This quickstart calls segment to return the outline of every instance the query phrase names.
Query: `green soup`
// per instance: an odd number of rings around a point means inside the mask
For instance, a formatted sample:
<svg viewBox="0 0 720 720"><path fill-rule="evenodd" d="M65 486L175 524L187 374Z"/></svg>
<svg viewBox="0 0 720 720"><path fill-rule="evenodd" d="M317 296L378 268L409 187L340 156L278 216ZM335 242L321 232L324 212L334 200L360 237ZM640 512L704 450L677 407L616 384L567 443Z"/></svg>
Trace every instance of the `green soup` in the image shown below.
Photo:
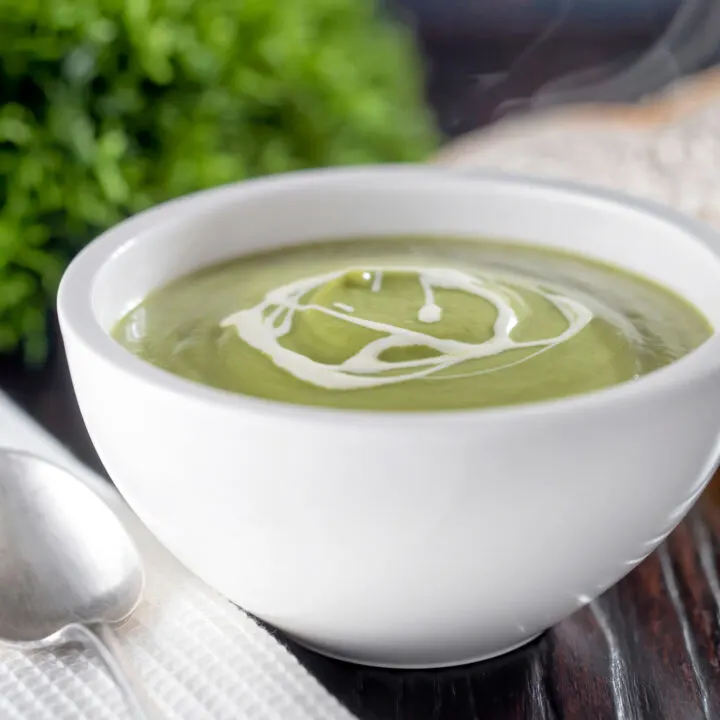
<svg viewBox="0 0 720 720"><path fill-rule="evenodd" d="M517 404L584 393L632 380L679 359L703 343L714 331L700 312L675 294L641 277L583 257L542 248L469 239L400 237L317 243L243 257L185 276L152 293L118 323L112 335L132 353L178 376L213 387L268 399L304 405L396 411L444 410Z"/></svg>

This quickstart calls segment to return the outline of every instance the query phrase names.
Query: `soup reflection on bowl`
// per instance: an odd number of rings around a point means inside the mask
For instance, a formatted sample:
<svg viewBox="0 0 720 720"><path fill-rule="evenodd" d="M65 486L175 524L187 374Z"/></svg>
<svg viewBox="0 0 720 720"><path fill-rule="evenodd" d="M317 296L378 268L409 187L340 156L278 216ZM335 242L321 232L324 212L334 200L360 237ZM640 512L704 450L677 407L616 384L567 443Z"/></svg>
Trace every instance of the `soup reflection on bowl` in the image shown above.
<svg viewBox="0 0 720 720"><path fill-rule="evenodd" d="M144 522L187 566L237 604L320 652L362 663L401 667L426 667L472 662L523 644L609 587L651 552L687 513L716 467L720 445L720 241L709 228L659 207L607 193L495 174L470 175L430 168L370 167L297 173L219 188L177 200L132 218L101 236L76 258L63 279L59 295L60 321L78 401L94 444L114 482Z"/></svg>

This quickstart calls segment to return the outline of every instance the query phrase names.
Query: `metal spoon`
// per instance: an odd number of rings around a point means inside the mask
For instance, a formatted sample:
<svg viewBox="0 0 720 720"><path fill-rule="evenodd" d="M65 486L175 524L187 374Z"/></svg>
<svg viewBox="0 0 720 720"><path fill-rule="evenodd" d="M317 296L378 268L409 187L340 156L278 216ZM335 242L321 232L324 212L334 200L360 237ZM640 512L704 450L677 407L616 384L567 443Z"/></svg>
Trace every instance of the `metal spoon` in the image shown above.
<svg viewBox="0 0 720 720"><path fill-rule="evenodd" d="M140 554L120 521L104 502L80 480L54 464L24 452L0 450L0 642L24 650L48 648L76 642L92 645L116 682L136 720L151 720L150 703L123 660L117 641L109 625L125 620L137 607L143 591L144 573Z"/></svg>

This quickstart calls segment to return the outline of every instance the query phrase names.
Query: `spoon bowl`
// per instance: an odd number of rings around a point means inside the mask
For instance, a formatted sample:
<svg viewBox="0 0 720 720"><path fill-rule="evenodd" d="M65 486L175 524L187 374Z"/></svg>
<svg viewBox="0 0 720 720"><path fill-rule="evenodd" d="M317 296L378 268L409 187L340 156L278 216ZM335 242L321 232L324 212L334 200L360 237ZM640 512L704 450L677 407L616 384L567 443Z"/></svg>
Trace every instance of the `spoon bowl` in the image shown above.
<svg viewBox="0 0 720 720"><path fill-rule="evenodd" d="M55 644L66 627L73 624L117 623L128 617L139 603L144 585L143 565L137 548L116 516L99 497L67 471L51 463L26 453L2 451L0 455L0 609L0 640L33 647Z"/></svg>
<svg viewBox="0 0 720 720"><path fill-rule="evenodd" d="M149 719L148 702L123 661L119 646L109 626L123 621L134 611L141 599L144 585L144 573L142 559L132 539L114 513L90 488L66 470L34 455L14 450L0 450L0 643L26 650L57 646L76 641L93 645L125 697L136 720Z"/></svg>

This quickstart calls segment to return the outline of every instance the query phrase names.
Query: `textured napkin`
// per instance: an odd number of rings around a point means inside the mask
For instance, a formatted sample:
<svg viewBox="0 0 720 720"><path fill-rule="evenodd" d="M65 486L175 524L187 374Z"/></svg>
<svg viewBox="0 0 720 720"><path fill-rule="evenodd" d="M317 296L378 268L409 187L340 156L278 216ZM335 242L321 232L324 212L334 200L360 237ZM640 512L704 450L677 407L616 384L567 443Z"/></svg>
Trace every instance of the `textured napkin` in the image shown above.
<svg viewBox="0 0 720 720"><path fill-rule="evenodd" d="M187 571L149 534L111 486L85 467L58 442L0 393L0 445L33 452L66 467L82 478L111 506L134 536L146 562L147 584L144 601L128 623L118 629L118 636L132 665L158 709L158 720L349 720L353 717L303 669L301 665L265 630ZM0 720L128 720L123 700L97 659L89 652L78 650L27 654L0 647Z"/></svg>

